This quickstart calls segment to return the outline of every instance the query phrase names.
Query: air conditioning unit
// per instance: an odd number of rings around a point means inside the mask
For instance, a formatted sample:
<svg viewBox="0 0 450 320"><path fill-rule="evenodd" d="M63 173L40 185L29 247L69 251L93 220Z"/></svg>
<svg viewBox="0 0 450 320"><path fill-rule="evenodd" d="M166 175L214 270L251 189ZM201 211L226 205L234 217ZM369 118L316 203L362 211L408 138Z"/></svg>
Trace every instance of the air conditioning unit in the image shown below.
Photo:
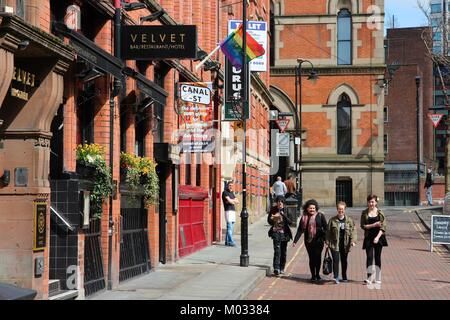
<svg viewBox="0 0 450 320"><path fill-rule="evenodd" d="M8 13L13 14L14 12L14 8L9 6L3 5L1 5L0 8L0 13Z"/></svg>

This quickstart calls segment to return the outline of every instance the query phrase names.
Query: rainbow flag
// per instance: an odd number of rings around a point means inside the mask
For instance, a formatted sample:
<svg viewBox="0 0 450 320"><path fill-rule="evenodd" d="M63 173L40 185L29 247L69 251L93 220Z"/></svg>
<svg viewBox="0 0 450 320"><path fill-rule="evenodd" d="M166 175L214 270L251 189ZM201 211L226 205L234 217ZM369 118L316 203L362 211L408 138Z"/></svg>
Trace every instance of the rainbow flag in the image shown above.
<svg viewBox="0 0 450 320"><path fill-rule="evenodd" d="M233 66L239 69L242 67L243 34L243 24L242 24L233 32L221 43L220 47L222 51L229 60ZM262 45L260 45L247 31L246 46L246 51L247 61L250 61L260 56L264 55L265 51Z"/></svg>

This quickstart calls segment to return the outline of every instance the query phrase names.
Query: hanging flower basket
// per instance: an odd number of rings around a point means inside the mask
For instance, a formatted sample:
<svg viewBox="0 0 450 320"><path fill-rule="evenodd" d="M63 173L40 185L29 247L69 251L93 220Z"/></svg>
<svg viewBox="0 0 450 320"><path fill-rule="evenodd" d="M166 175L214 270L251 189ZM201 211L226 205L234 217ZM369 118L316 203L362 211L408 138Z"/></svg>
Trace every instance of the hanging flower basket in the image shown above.
<svg viewBox="0 0 450 320"><path fill-rule="evenodd" d="M76 154L77 165L76 167L77 173L82 177L93 181L93 189L90 195L91 205L91 211L93 215L93 218L101 218L103 211L103 202L112 192L113 188L111 172L110 168L107 166L105 158L105 152L103 147L97 144L86 144L82 145L77 145Z"/></svg>
<svg viewBox="0 0 450 320"><path fill-rule="evenodd" d="M136 198L139 195L143 195L146 206L156 204L159 198L159 180L155 170L156 164L151 159L143 157L139 157L132 154L121 152L121 169L126 173L121 177L121 181L127 185Z"/></svg>

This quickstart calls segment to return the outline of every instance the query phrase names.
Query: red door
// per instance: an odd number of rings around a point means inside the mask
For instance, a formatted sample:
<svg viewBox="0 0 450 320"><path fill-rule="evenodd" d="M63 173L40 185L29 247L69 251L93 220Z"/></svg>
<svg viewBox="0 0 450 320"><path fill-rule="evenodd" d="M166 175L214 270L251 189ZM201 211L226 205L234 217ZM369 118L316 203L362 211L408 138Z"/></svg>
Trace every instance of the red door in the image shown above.
<svg viewBox="0 0 450 320"><path fill-rule="evenodd" d="M178 244L179 252L179 256L182 257L197 251L202 248L206 247L207 243L206 239L204 217L205 203L204 199L208 197L208 194L194 187L180 186L179 215L179 246Z"/></svg>

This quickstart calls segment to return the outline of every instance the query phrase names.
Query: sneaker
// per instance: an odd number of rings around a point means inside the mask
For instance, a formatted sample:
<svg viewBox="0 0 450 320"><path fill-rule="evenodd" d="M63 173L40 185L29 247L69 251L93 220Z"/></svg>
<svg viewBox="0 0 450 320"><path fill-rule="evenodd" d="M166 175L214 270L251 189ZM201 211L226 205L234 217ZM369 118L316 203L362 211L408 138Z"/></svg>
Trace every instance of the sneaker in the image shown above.
<svg viewBox="0 0 450 320"><path fill-rule="evenodd" d="M339 284L340 283L338 278L336 278L334 279L335 283L335 284Z"/></svg>
<svg viewBox="0 0 450 320"><path fill-rule="evenodd" d="M375 283L377 284L381 284L382 283L381 280L376 280Z"/></svg>
<svg viewBox="0 0 450 320"><path fill-rule="evenodd" d="M372 281L370 279L366 279L364 280L365 284L369 284L368 285L372 284Z"/></svg>
<svg viewBox="0 0 450 320"><path fill-rule="evenodd" d="M315 282L318 283L319 283L323 280L322 279L320 276L316 276L315 278Z"/></svg>
<svg viewBox="0 0 450 320"><path fill-rule="evenodd" d="M316 282L316 278L314 276L312 277L311 277L310 281L311 283L315 283Z"/></svg>
<svg viewBox="0 0 450 320"><path fill-rule="evenodd" d="M285 274L285 270L283 268L280 272L280 274Z"/></svg>
<svg viewBox="0 0 450 320"><path fill-rule="evenodd" d="M348 279L345 277L344 277L340 280L343 282L348 282Z"/></svg>
<svg viewBox="0 0 450 320"><path fill-rule="evenodd" d="M279 275L280 273L281 272L277 269L274 269L274 275Z"/></svg>

